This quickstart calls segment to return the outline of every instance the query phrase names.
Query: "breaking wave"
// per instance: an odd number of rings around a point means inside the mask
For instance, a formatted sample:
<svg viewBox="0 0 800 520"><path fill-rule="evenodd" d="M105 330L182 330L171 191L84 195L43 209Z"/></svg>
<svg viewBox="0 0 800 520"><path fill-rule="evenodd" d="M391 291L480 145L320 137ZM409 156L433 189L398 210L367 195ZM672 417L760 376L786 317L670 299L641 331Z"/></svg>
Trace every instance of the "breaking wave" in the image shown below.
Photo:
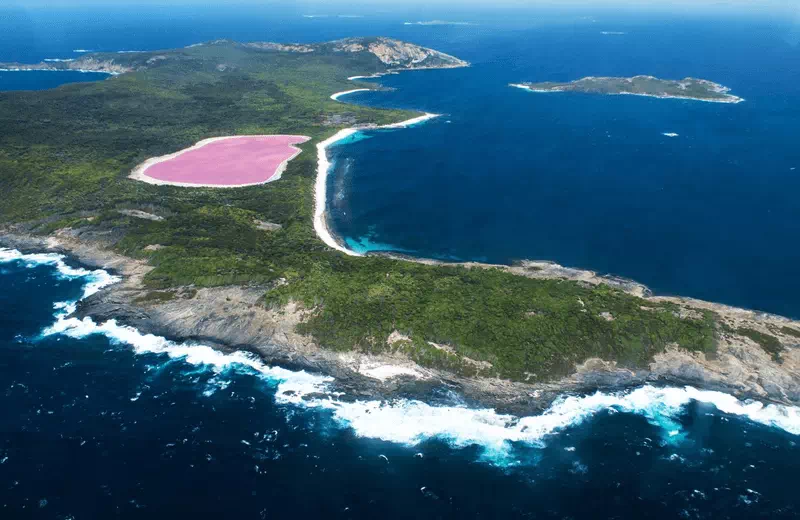
<svg viewBox="0 0 800 520"><path fill-rule="evenodd" d="M121 280L118 276L114 276L102 269L97 269L92 271L82 268L76 268L69 265L64 261L65 256L57 253L46 253L24 254L14 249L0 247L0 264L18 261L29 267L34 267L40 265L49 265L55 267L59 277L63 279L74 279L83 278L86 282L83 288L81 299L91 296L103 288ZM76 302L66 302L62 307L68 303Z"/></svg>
<svg viewBox="0 0 800 520"><path fill-rule="evenodd" d="M221 377L230 370L263 378L274 386L276 402L283 405L327 411L338 426L351 428L357 436L413 446L436 437L455 447L477 445L483 448L483 459L498 465L509 465L509 455L514 443L543 446L548 436L588 420L600 413L617 412L637 414L662 430L665 442L680 442L683 435L680 419L689 404L694 401L712 405L720 412L800 435L800 408L740 400L726 393L685 388L643 386L632 390L577 396L564 396L558 399L542 414L523 417L498 413L492 409L476 409L463 406L442 406L409 399L387 401L343 400L331 377L267 365L256 356L245 352L224 353L205 345L175 342L119 324L112 319L99 325L89 318L80 319L71 316L75 302L66 302L56 308L55 323L42 332L42 336L61 334L77 339L100 333L114 344L130 346L137 354L160 354L211 370ZM20 261L32 266L46 264L55 266L61 277L86 277L85 297L120 279L101 270L90 271L67 266L59 254L22 254L14 250L0 249L0 262Z"/></svg>

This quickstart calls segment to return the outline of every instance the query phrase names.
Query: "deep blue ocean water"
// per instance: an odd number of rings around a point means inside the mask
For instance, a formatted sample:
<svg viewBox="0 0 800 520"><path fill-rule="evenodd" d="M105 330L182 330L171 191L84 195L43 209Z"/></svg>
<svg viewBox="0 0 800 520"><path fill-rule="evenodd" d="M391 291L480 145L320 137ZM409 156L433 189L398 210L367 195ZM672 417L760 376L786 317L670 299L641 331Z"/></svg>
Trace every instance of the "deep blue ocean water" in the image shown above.
<svg viewBox="0 0 800 520"><path fill-rule="evenodd" d="M475 63L471 69L409 73L380 79L392 92L352 96L346 101L435 111L446 115L414 129L372 132L363 140L335 148L336 169L330 178L334 228L346 238L432 256L506 261L530 256L630 276L660 291L691 295L795 315L797 241L794 164L800 162L793 138L798 107L796 31L784 23L730 18L723 23L600 13L434 11L428 8L347 18L300 4L283 9L114 8L7 9L0 11L0 61L36 62L45 58L75 58L78 50L145 50L180 46L220 37L243 40L314 41L361 34L385 34L448 51ZM0 517L72 519L115 518L554 518L798 518L794 473L800 462L800 411L741 404L722 395L682 389L644 387L627 393L566 397L540 416L511 417L463 407L458 396L442 391L426 403L403 401L385 403L338 400L334 380L262 365L244 354L220 355L201 345L178 345L111 324L80 323L65 314L87 285L107 281L107 275L76 270L76 263L52 257L11 258L0 263ZM731 87L746 103L725 105L619 97L536 95L505 87L508 82L611 74L707 77ZM95 78L77 73L0 73L1 88L36 89ZM478 22L473 26L405 26L401 22L436 19ZM302 18L321 11L327 18Z"/></svg>
<svg viewBox="0 0 800 520"><path fill-rule="evenodd" d="M376 80L395 91L352 94L341 99L347 103L413 108L444 115L414 129L365 132L367 139L331 149L336 161L329 184L333 228L354 251L399 250L426 257L506 263L521 259L542 259L632 278L660 293L691 296L795 317L800 316L800 279L794 271L800 262L800 149L796 146L800 121L800 69L786 65L800 62L800 47L790 39L791 25L703 21L643 20L636 22L543 27L487 34L439 45L474 64L467 69L405 73ZM567 81L590 75L631 76L640 73L666 78L700 77L719 82L747 101L736 105L627 96L533 93L508 87L508 83L527 81ZM626 34L603 35L609 28Z"/></svg>
<svg viewBox="0 0 800 520"><path fill-rule="evenodd" d="M12 257L6 253L0 265L0 509L4 518L248 518L639 518L795 518L800 514L793 476L800 461L800 412L756 407L743 416L740 402L725 414L709 403L683 399L680 389L640 389L632 394L575 397L538 416L502 420L491 411L467 410L440 398L436 408L412 402L376 403L339 401L333 408L315 404L314 396L289 402L281 397L288 388L300 391L311 375L246 364L249 358L213 353L204 347L173 344L110 324L100 326L64 317L61 303L79 299L87 282L103 281L103 273L74 271L75 265L55 257ZM706 393L701 396L726 407L724 397ZM508 441L516 430L528 438ZM445 430L433 435L445 416ZM414 438L402 440L407 429Z"/></svg>
<svg viewBox="0 0 800 520"><path fill-rule="evenodd" d="M64 84L80 82L97 81L107 79L110 75L99 73L87 73L76 71L30 71L4 72L0 71L0 91L23 90L42 90L54 88L60 85Z"/></svg>

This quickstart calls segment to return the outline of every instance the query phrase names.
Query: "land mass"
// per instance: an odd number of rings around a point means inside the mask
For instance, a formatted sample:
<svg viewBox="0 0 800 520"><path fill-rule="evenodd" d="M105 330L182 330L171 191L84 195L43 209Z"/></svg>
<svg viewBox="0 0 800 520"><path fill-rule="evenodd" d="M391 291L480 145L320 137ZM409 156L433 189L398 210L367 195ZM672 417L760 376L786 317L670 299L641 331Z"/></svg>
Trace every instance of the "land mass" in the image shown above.
<svg viewBox="0 0 800 520"><path fill-rule="evenodd" d="M629 78L619 77L587 77L567 83L549 82L534 83L528 82L509 85L535 92L572 92L617 95L636 95L661 98L673 98L725 103L738 103L745 100L729 93L729 88L707 80L688 77L681 80L666 80L644 75L640 75Z"/></svg>
<svg viewBox="0 0 800 520"><path fill-rule="evenodd" d="M365 38L318 44L244 44L222 40L180 49L142 53L85 56L129 71L102 82L70 84L48 91L0 93L0 242L16 248L62 250L89 264L117 270L126 279L80 303L79 313L99 321L114 319L169 338L201 340L224 348L248 348L270 360L325 371L352 385L355 392L378 388L403 393L410 378L415 386L444 381L475 397L498 396L498 403L530 403L560 392L654 381L692 384L787 403L800 403L800 323L778 317L690 300L654 297L640 284L539 262L507 266L448 264L388 255L348 256L325 245L313 225L318 145L349 126L394 124L420 115L410 111L373 109L331 101L330 94L353 88L349 77L420 68L445 68L467 65L457 58L396 40ZM150 185L129 179L130 172L146 159L175 153L205 139L225 135L300 134L311 137L277 182L251 187L220 189ZM376 364L420 377L373 379Z"/></svg>

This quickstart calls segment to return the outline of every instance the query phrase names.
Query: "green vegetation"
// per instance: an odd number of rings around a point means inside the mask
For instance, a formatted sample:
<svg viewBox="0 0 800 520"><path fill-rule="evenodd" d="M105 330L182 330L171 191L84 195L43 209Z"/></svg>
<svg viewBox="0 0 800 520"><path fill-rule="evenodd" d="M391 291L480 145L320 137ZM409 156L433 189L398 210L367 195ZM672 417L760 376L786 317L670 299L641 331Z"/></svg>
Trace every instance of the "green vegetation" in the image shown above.
<svg viewBox="0 0 800 520"><path fill-rule="evenodd" d="M800 331L794 328L786 326L784 326L779 330L783 333L787 335L792 336L796 338L800 338Z"/></svg>
<svg viewBox="0 0 800 520"><path fill-rule="evenodd" d="M496 269L432 266L377 257L353 258L331 251L316 237L312 225L316 143L340 129L327 123L336 115L361 122L386 123L410 118L412 113L351 106L329 100L330 93L353 87L346 77L386 69L372 53L311 52L305 53L278 52L223 43L173 51L112 56L124 65L140 66L155 55L164 56L145 69L97 83L67 85L50 91L0 93L0 177L4 192L0 202L0 224L21 223L43 234L67 226L103 232L121 253L148 260L155 268L144 279L151 292L144 297L153 303L171 298L173 288L255 284L276 287L265 292L264 305L282 305L293 299L316 311L300 328L329 349L377 352L394 348L423 364L466 374L496 375L517 380L541 380L569 372L575 364L595 355L631 366L641 366L671 343L696 351L713 352L715 344L715 317L711 312L698 319L680 317L673 305L647 302L606 286L590 287L571 282L525 278ZM312 137L278 182L240 189L192 189L144 184L126 178L135 165L149 157L171 153L207 137L248 133L297 133ZM118 213L120 208L145 210L165 217L161 222L134 218ZM279 223L283 228L272 231L258 230L255 220ZM389 346L386 339L395 330L412 338Z"/></svg>
<svg viewBox="0 0 800 520"><path fill-rule="evenodd" d="M739 328L734 331L738 334L749 338L761 346L764 351L771 355L776 362L780 362L781 358L780 357L783 347L780 342L775 336L768 334L749 328Z"/></svg>
<svg viewBox="0 0 800 520"><path fill-rule="evenodd" d="M634 94L661 97L676 97L719 102L738 102L743 100L739 97L729 94L728 88L710 81L688 77L681 80L665 80L649 76L640 75L629 78L617 77L588 77L565 83L552 82L530 83L523 83L519 85L533 90L559 92L575 92L605 94Z"/></svg>

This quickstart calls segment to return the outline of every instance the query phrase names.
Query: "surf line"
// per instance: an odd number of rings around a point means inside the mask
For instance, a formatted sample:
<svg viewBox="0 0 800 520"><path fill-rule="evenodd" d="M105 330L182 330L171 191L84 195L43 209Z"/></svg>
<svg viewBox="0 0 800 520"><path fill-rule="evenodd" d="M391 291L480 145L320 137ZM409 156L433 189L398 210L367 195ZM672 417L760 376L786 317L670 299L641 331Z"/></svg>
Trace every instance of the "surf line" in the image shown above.
<svg viewBox="0 0 800 520"><path fill-rule="evenodd" d="M331 166L327 153L327 149L336 143L345 139L362 130L409 128L440 116L441 114L426 113L420 116L401 122L379 126L360 127L353 127L341 130L329 138L317 144L318 161L315 185L315 197L314 228L317 235L327 246L351 256L362 256L364 255L346 247L335 239L328 226L326 217L327 191L327 179ZM356 92L368 91L373 89L355 89L336 93L330 96L331 100L339 101L342 96Z"/></svg>
<svg viewBox="0 0 800 520"><path fill-rule="evenodd" d="M188 365L201 366L217 374L233 369L242 374L250 374L276 383L275 401L279 404L329 411L337 427L351 429L359 437L381 440L407 446L416 446L431 438L442 438L452 449L476 445L483 449L479 460L502 467L515 462L512 443L519 442L534 447L546 446L548 437L588 421L602 412L611 410L639 415L661 430L664 442L678 445L686 434L679 420L692 400L713 405L719 413L742 418L800 436L800 408L754 401L741 401L732 395L688 387L655 387L650 385L613 392L582 395L561 395L540 415L520 416L499 413L492 408L471 408L461 405L435 405L412 399L374 400L341 400L330 376L269 366L252 353L242 351L222 352L205 345L175 342L159 336L144 334L129 326L118 324L113 319L99 324L87 316L82 319L72 316L77 302L121 279L101 269L93 271L68 265L63 255L53 253L25 254L13 249L0 248L0 264L18 261L29 267L46 264L55 267L59 276L69 279L82 278L88 283L79 299L55 305L55 322L41 333L41 337L60 335L81 339L91 335L102 335L115 344L126 344L137 354L154 354L182 360Z"/></svg>

